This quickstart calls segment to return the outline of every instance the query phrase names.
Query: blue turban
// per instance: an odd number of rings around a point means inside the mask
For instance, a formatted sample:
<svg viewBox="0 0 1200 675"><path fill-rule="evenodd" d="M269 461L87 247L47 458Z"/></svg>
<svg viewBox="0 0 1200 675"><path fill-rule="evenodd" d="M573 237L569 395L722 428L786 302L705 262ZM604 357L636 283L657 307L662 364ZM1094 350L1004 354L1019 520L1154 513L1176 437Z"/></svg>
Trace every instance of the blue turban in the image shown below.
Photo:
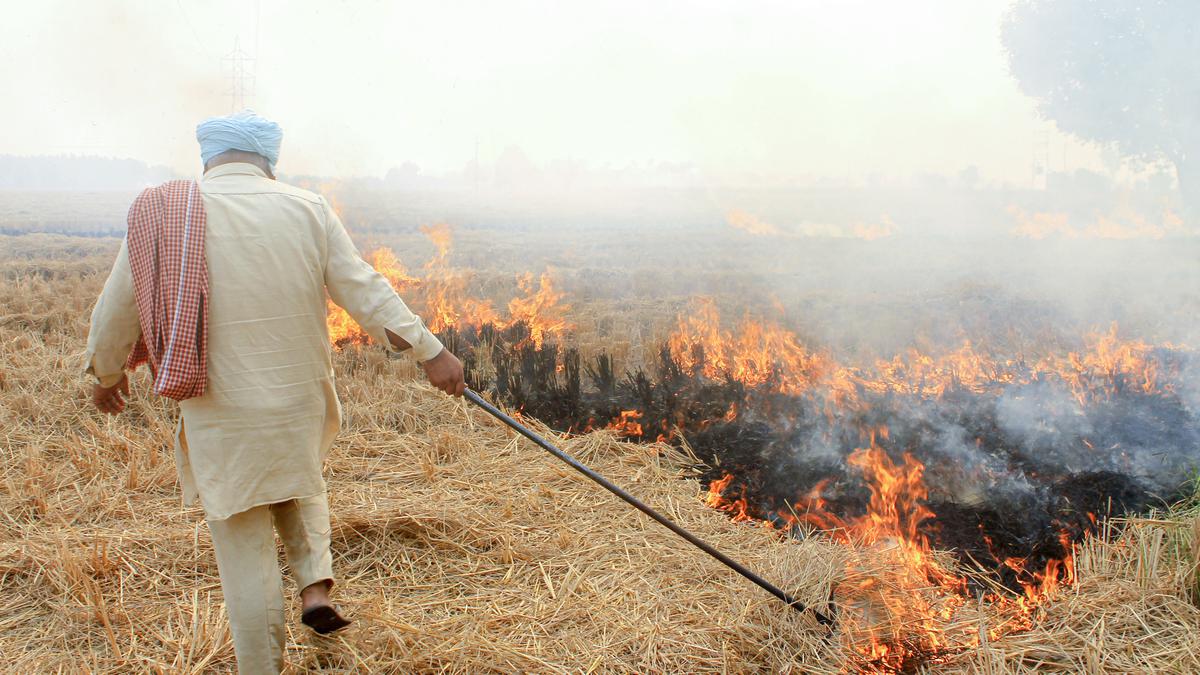
<svg viewBox="0 0 1200 675"><path fill-rule="evenodd" d="M267 159L272 172L278 160L282 137L282 131L279 125L256 114L250 109L227 116L208 118L196 126L196 138L200 145L202 162L206 164L215 156L229 150L240 150L258 154Z"/></svg>

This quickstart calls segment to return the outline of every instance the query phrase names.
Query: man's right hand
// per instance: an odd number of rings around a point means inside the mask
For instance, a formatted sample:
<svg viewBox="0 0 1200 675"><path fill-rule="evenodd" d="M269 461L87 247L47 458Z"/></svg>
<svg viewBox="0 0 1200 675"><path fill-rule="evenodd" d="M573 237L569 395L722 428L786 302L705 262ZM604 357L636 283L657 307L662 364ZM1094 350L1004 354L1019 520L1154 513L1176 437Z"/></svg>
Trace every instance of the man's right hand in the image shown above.
<svg viewBox="0 0 1200 675"><path fill-rule="evenodd" d="M456 396L462 396L465 390L464 371L460 360L447 349L443 349L438 355L422 364L429 381L433 386L449 395Z"/></svg>

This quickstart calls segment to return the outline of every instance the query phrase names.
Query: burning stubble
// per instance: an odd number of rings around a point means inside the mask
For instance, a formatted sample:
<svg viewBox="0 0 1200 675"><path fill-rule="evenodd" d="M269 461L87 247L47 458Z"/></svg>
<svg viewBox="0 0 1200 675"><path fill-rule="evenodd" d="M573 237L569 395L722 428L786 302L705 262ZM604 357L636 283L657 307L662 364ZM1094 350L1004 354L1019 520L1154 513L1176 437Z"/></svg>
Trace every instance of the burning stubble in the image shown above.
<svg viewBox="0 0 1200 675"><path fill-rule="evenodd" d="M715 298L699 297L677 315L661 342L643 346L645 357L622 364L604 349L581 349L573 333L570 295L548 275L518 274L510 301L490 301L476 277L449 264L453 236L447 226L424 228L436 251L419 276L410 276L391 250L378 249L369 256L376 267L420 305L445 343L465 359L473 388L489 391L511 407L563 431L584 432L607 427L630 441L662 441L688 449L701 460L695 470L708 488L703 501L736 520L776 530L784 537L828 537L871 555L851 555L837 592L845 635L865 668L911 668L1030 627L1040 606L1062 586L1075 582L1076 543L1103 530L1106 520L1178 498L1187 474L1199 465L1195 354L1188 347L1129 338L1117 324L1068 340L1008 352L965 339L955 346L905 351L869 359L847 359L769 318L724 317ZM340 345L367 341L335 307L330 314L331 338ZM1000 619L985 630L957 618L981 602L992 606Z"/></svg>

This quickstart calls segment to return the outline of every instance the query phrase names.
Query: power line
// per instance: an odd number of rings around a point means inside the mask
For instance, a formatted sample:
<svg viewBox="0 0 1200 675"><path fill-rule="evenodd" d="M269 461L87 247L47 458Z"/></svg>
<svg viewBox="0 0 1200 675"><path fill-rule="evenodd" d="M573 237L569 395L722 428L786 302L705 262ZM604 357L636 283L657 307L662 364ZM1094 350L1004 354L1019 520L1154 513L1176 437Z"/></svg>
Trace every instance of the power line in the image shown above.
<svg viewBox="0 0 1200 675"><path fill-rule="evenodd" d="M254 49L253 53L255 58L260 54L259 47L260 42L259 37L260 33L259 29L260 25L261 7L261 0L256 0L255 5L255 36L253 49Z"/></svg>
<svg viewBox="0 0 1200 675"><path fill-rule="evenodd" d="M188 15L186 10L183 6L181 1L177 0L176 4L196 43L203 50L203 44L198 35Z"/></svg>
<svg viewBox="0 0 1200 675"><path fill-rule="evenodd" d="M227 93L230 97L231 112L236 112L247 108L247 101L253 102L256 77L254 71L255 58L243 51L240 47L240 36L235 38L234 50L222 59L223 65L228 69L230 81L230 87Z"/></svg>

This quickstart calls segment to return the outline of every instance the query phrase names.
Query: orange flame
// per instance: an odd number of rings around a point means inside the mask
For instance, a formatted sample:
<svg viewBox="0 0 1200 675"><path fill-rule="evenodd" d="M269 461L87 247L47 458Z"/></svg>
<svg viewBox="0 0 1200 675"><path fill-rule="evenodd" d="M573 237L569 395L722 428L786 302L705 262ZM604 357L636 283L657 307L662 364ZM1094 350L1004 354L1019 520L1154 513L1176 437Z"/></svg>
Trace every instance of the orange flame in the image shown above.
<svg viewBox="0 0 1200 675"><path fill-rule="evenodd" d="M559 337L572 326L564 317L570 306L562 303L565 293L557 288L551 273L543 272L535 283L533 274L527 273L516 278L521 294L508 302L509 318L503 318L490 301L471 292L472 276L468 273L450 268L448 260L454 236L449 224L434 224L419 228L435 246L435 255L424 265L424 277L419 279L408 274L394 252L388 248L375 249L365 259L385 277L397 291L418 290L421 313L431 331L438 332L453 328L477 328L490 323L502 329L523 321L529 327L531 343L540 349L549 337ZM330 302L327 317L327 325L331 341L336 345L368 343L370 339L345 311Z"/></svg>
<svg viewBox="0 0 1200 675"><path fill-rule="evenodd" d="M467 289L471 279L467 274L449 267L448 259L453 240L451 227L443 222L432 225L421 226L420 230L435 244L436 253L425 266L426 280L424 291L425 310L424 317L430 330L440 332L452 327L469 327L477 328L487 323L498 323L499 316L490 301L472 296Z"/></svg>
<svg viewBox="0 0 1200 675"><path fill-rule="evenodd" d="M804 347L797 336L775 324L751 320L748 316L734 331L721 331L720 318L715 302L710 298L698 298L690 311L679 316L676 330L667 340L672 359L686 371L700 370L707 377L716 378L728 376L751 386L760 386L771 382L780 392L799 393L810 388L827 364L825 357L813 353Z"/></svg>
<svg viewBox="0 0 1200 675"><path fill-rule="evenodd" d="M871 432L869 446L853 451L847 462L861 471L871 493L866 514L846 521L828 511L821 495L829 481L822 481L788 510L777 513L775 521L763 521L766 527L777 521L789 527L801 522L826 531L840 541L856 544L853 551L866 551L850 557L844 590L839 591L843 625L855 649L870 669L898 673L912 657L966 649L979 645L979 632L968 622L960 622L961 629L954 629L956 615L968 605L967 579L943 556L934 551L920 528L923 522L936 516L926 504L928 493L924 480L924 464L906 452L898 463L880 445L889 438L886 427ZM989 640L1032 626L1033 612L1062 586L1075 583L1073 545L1064 531L1059 537L1065 554L1063 558L1049 561L1043 571L1027 570L1023 559L1009 558L1003 563L1018 574L1025 595L1014 599L993 595L988 597L1000 611L1001 621L987 629ZM727 495L736 476L727 472L720 479L711 481L703 499L708 506L726 512L736 521L755 521L744 496ZM874 556L874 563L857 569L866 555ZM890 562L880 570L880 559Z"/></svg>
<svg viewBox="0 0 1200 675"><path fill-rule="evenodd" d="M369 337L345 310L328 300L327 305L327 327L331 342L338 345L351 344L364 344L369 342ZM374 251L365 257L373 268L384 276L395 289L401 291L406 288L419 286L422 281L409 275L393 251L385 247Z"/></svg>
<svg viewBox="0 0 1200 675"><path fill-rule="evenodd" d="M608 428L616 430L621 435L627 437L640 437L644 436L644 430L640 421L644 416L642 412L637 410L625 410L620 413L619 418L611 423Z"/></svg>
<svg viewBox="0 0 1200 675"><path fill-rule="evenodd" d="M736 229L758 236L778 236L782 234L780 228L771 223L763 221L751 214L738 210L733 210L728 212L726 218L729 225Z"/></svg>
<svg viewBox="0 0 1200 675"><path fill-rule="evenodd" d="M518 278L518 286L526 296L514 298L508 304L511 325L522 321L529 327L531 340L535 347L541 348L547 336L560 334L571 327L563 316L571 306L559 303L566 294L555 288L552 277L549 273L542 273L535 292L532 273L528 273Z"/></svg>
<svg viewBox="0 0 1200 675"><path fill-rule="evenodd" d="M452 247L452 229L447 223L436 223L438 224L420 226L420 231L426 235L435 246L437 252L427 265L427 270L446 266L448 255Z"/></svg>
<svg viewBox="0 0 1200 675"><path fill-rule="evenodd" d="M732 500L728 499L724 494L729 485L734 479L734 475L727 473L722 479L712 481L704 500L707 506L726 512L736 522L742 522L755 520L749 513L748 503L744 497Z"/></svg>
<svg viewBox="0 0 1200 675"><path fill-rule="evenodd" d="M862 392L896 392L923 397L941 397L953 390L985 391L1015 383L1029 383L1055 377L1083 404L1131 389L1149 394L1169 392L1169 382L1149 343L1121 338L1115 323L1108 331L1085 337L1084 348L1064 356L1046 357L1032 364L1020 359L996 359L967 340L956 350L934 355L914 349L865 369L842 366L830 356L807 351L798 337L775 324L745 320L732 331L722 330L715 302L701 298L690 313L681 316L669 341L672 357L684 369L697 370L710 377L730 377L756 387L772 382L780 391L811 394L828 400L827 414L844 414L866 404ZM870 443L848 456L848 464L860 470L871 492L866 514L847 520L830 511L822 494L829 484L824 480L788 508L772 514L755 513L730 472L711 482L703 501L738 521L757 521L768 527L810 526L876 556L893 561L885 572L864 562L865 570L849 569L846 597L862 609L861 617L847 617L860 654L872 669L899 670L913 657L966 649L979 644L978 629L950 629L975 623L954 620L968 606L966 577L949 558L934 551L919 526L936 515L928 507L923 464L908 453L896 461L882 447L888 432L884 427L870 434ZM1061 588L1075 581L1074 547L1066 532L1060 533L1062 557L1049 560L1043 569L1031 569L1025 559L1009 558L1003 562L1015 575L1025 593L1014 599L993 594L988 597L1000 617L984 631L989 640L1032 626L1035 611ZM851 565L866 559L856 552Z"/></svg>
<svg viewBox="0 0 1200 675"><path fill-rule="evenodd" d="M1081 403L1111 396L1129 387L1151 394L1170 391L1157 362L1151 357L1156 347L1143 341L1122 339L1114 323L1107 332L1086 336L1085 350L1043 358L1032 366L1022 360L998 359L982 351L967 339L954 351L933 355L914 349L887 360L877 360L869 370L838 364L829 353L810 351L796 334L772 322L744 319L732 330L722 330L720 314L712 298L698 298L688 312L681 313L668 343L672 359L687 372L697 371L710 378L730 377L749 386L771 385L773 389L787 394L822 393L837 407L852 407L860 400L862 392L884 393L895 392L938 399L951 390L988 391L1007 385L1054 378L1066 383Z"/></svg>
<svg viewBox="0 0 1200 675"><path fill-rule="evenodd" d="M1120 240L1143 239L1162 239L1169 236L1185 236L1197 234L1195 230L1187 227L1179 216L1167 209L1162 212L1161 222L1155 222L1125 205L1109 216L1099 215L1095 221L1082 226L1071 225L1069 214L1058 212L1053 213L1037 212L1030 214L1013 204L1006 209L1016 223L1010 232L1017 237L1037 240L1048 239L1101 239Z"/></svg>
<svg viewBox="0 0 1200 675"><path fill-rule="evenodd" d="M791 226L786 230L773 223L765 221L750 213L735 209L726 213L726 222L733 228L758 237L784 237L788 238L809 237L853 238L870 241L895 235L897 228L895 224L886 213L881 216L878 223L856 223L847 227L828 223L808 223Z"/></svg>
<svg viewBox="0 0 1200 675"><path fill-rule="evenodd" d="M1087 337L1088 350L1083 352L1070 352L1066 358L1047 358L1038 364L1038 370L1042 373L1055 375L1068 384L1076 398L1082 404L1095 400L1108 399L1127 388L1133 388L1148 394L1170 392L1170 385L1160 383L1161 375L1157 362L1149 357L1154 347L1143 341L1126 341L1119 338L1117 324L1113 323L1107 333L1093 334Z"/></svg>

